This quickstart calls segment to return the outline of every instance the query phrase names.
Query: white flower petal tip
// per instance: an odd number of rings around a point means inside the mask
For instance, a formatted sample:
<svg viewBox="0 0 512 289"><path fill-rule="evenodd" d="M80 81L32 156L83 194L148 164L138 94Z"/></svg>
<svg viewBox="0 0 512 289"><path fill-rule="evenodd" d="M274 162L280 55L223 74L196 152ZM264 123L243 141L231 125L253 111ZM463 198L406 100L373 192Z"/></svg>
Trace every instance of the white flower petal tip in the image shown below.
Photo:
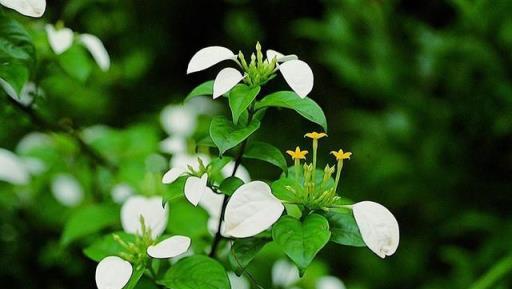
<svg viewBox="0 0 512 289"><path fill-rule="evenodd" d="M318 279L316 283L316 288L319 289L346 289L346 288L343 282L339 279L333 276L323 276Z"/></svg>
<svg viewBox="0 0 512 289"><path fill-rule="evenodd" d="M186 252L190 246L191 242L191 238L184 236L173 236L166 239L153 246L149 246L147 250L148 255L154 258L170 258L175 257L182 254Z"/></svg>
<svg viewBox="0 0 512 289"><path fill-rule="evenodd" d="M193 56L188 64L187 73L188 74L199 71L204 70L222 61L230 59L236 59L236 55L232 51L227 48L219 46L210 46L200 50L195 54Z"/></svg>
<svg viewBox="0 0 512 289"><path fill-rule="evenodd" d="M22 159L21 159L15 154L7 150L0 148L0 181L5 181L12 184L17 185L22 185L27 184L30 180L30 176L28 168L25 165Z"/></svg>
<svg viewBox="0 0 512 289"><path fill-rule="evenodd" d="M97 37L93 35L89 34L81 34L80 37L80 41L87 49L91 54L94 59L102 71L106 71L109 70L111 64L109 55L104 45L101 40Z"/></svg>
<svg viewBox="0 0 512 289"><path fill-rule="evenodd" d="M361 233L363 240L370 250L382 258L394 254L398 247L399 243L399 226L397 221L391 212L386 208L380 204L369 201L363 201L353 205L353 213L357 224Z"/></svg>
<svg viewBox="0 0 512 289"><path fill-rule="evenodd" d="M208 176L205 172L201 178L193 176L189 177L186 181L184 190L185 196L189 202L195 206L197 206L203 197L209 189L207 186L207 180Z"/></svg>
<svg viewBox="0 0 512 289"><path fill-rule="evenodd" d="M224 234L228 236L239 238L243 238L253 236L262 232L272 226L280 217L284 209L283 204L271 193L271 189L266 183L259 181L254 181L243 185L236 190L227 205L225 213L225 227Z"/></svg>
<svg viewBox="0 0 512 289"><path fill-rule="evenodd" d="M71 175L65 174L59 174L52 180L51 187L52 193L56 200L63 205L69 207L74 207L80 204L84 197L84 192L81 185L75 177Z"/></svg>
<svg viewBox="0 0 512 289"><path fill-rule="evenodd" d="M128 262L116 256L110 256L101 260L99 264L97 265L95 274L96 284L98 289L122 289L128 282L133 272L132 265Z"/></svg>
<svg viewBox="0 0 512 289"><path fill-rule="evenodd" d="M177 179L186 171L180 168L171 168L170 170L165 173L162 179L162 183L165 184L169 184L173 183Z"/></svg>
<svg viewBox="0 0 512 289"><path fill-rule="evenodd" d="M214 82L213 91L213 98L215 99L227 92L240 82L244 77L238 70L230 67L221 70L216 77Z"/></svg>
<svg viewBox="0 0 512 289"><path fill-rule="evenodd" d="M26 16L35 17L40 17L44 14L46 7L46 0L0 0L0 4L1 4L9 8L13 9L22 14Z"/></svg>
<svg viewBox="0 0 512 289"><path fill-rule="evenodd" d="M68 28L63 28L56 31L54 25L47 24L45 27L47 33L48 41L54 53L58 55L61 54L67 50L72 46L73 40L74 35L72 30Z"/></svg>
<svg viewBox="0 0 512 289"><path fill-rule="evenodd" d="M158 237L165 229L167 224L168 214L167 206L162 207L162 198L157 196L154 197L132 196L124 203L121 209L121 223L124 231L133 234L141 234L141 230L140 215L144 218L145 225L151 229L152 238Z"/></svg>
<svg viewBox="0 0 512 289"><path fill-rule="evenodd" d="M292 60L296 60L299 58L295 55L284 55L281 53L271 49L270 49L266 51L266 56L269 61L270 61L274 58L276 58L276 61L281 63L284 62Z"/></svg>
<svg viewBox="0 0 512 289"><path fill-rule="evenodd" d="M160 121L163 128L169 135L176 136L182 136L186 137L192 135L196 129L197 123L197 112L192 108L188 106L182 105L167 105L162 111L160 115Z"/></svg>
<svg viewBox="0 0 512 289"><path fill-rule="evenodd" d="M278 67L281 73L288 84L294 91L298 95L302 98L306 97L313 89L314 79L313 73L311 69L308 64L303 61L299 60L291 60L285 62Z"/></svg>

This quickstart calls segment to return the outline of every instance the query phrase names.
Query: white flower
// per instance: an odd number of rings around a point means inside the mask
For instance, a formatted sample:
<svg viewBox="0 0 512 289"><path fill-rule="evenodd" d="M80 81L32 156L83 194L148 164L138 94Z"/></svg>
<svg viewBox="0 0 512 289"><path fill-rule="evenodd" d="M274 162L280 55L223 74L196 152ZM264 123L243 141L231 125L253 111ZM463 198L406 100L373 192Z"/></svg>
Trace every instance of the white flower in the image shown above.
<svg viewBox="0 0 512 289"><path fill-rule="evenodd" d="M79 182L72 175L66 174L59 174L52 179L51 187L52 193L56 200L63 205L68 207L72 207L76 206L81 203L84 197L84 193L82 188Z"/></svg>
<svg viewBox="0 0 512 289"><path fill-rule="evenodd" d="M343 282L339 279L333 276L324 276L319 278L316 282L316 289L346 289L346 288Z"/></svg>
<svg viewBox="0 0 512 289"><path fill-rule="evenodd" d="M236 190L227 204L224 218L225 224L224 235L239 238L249 237L258 234L272 226L280 217L284 209L283 204L271 193L271 189L266 183L259 181L254 181L243 185Z"/></svg>
<svg viewBox="0 0 512 289"><path fill-rule="evenodd" d="M6 7L13 9L22 14L26 16L35 17L40 17L44 14L46 7L46 0L0 0L0 4Z"/></svg>
<svg viewBox="0 0 512 289"><path fill-rule="evenodd" d="M116 256L108 256L100 261L96 268L95 278L97 287L99 289L122 289L128 282L131 276L133 271L132 267L130 263Z"/></svg>
<svg viewBox="0 0 512 289"><path fill-rule="evenodd" d="M111 196L114 202L120 204L124 203L129 197L135 194L135 192L133 188L129 185L124 183L120 183L122 184L118 184L112 188L111 192Z"/></svg>
<svg viewBox="0 0 512 289"><path fill-rule="evenodd" d="M189 136L193 134L195 130L196 126L196 120L197 116L195 111L191 107L184 105L169 105L163 109L160 115L160 121L162 126L166 132L170 135Z"/></svg>
<svg viewBox="0 0 512 289"><path fill-rule="evenodd" d="M191 239L189 237L176 235L178 236L173 236L166 239L162 241L155 245L149 246L147 250L148 255L154 258L170 258L175 257L184 253L189 249L191 243Z"/></svg>
<svg viewBox="0 0 512 289"><path fill-rule="evenodd" d="M78 42L87 49L101 70L106 71L110 68L110 57L101 40L95 36L87 33L78 35ZM50 46L56 55L62 54L72 46L74 38L74 33L71 29L64 27L56 30L54 26L50 24L46 24L46 30Z"/></svg>
<svg viewBox="0 0 512 289"><path fill-rule="evenodd" d="M355 219L360 231L363 240L370 250L382 258L394 254L399 244L399 229L398 222L390 211L383 206L377 203L369 201L365 201L354 204L352 208Z"/></svg>
<svg viewBox="0 0 512 289"><path fill-rule="evenodd" d="M297 267L293 264L284 259L276 261L272 267L272 282L274 287L287 288L294 284L300 279L299 275L299 271Z"/></svg>
<svg viewBox="0 0 512 289"><path fill-rule="evenodd" d="M121 209L121 223L125 232L133 234L142 234L141 229L140 216L143 217L145 226L151 229L152 238L155 238L161 234L166 228L168 217L168 211L167 206L162 208L162 198L157 196L152 197L132 196L124 203Z"/></svg>
<svg viewBox="0 0 512 289"><path fill-rule="evenodd" d="M209 193L211 190L207 185L208 174L204 173L201 177L192 176L188 177L185 184L184 191L185 196L189 202L195 206L197 206L205 194Z"/></svg>
<svg viewBox="0 0 512 289"><path fill-rule="evenodd" d="M13 153L5 149L0 148L0 181L5 181L12 184L18 185L22 185L27 184L30 180L30 176L29 171L23 161L23 160Z"/></svg>
<svg viewBox="0 0 512 289"><path fill-rule="evenodd" d="M267 61L271 61L275 57L278 63L277 69L279 70L290 87L302 98L306 97L312 90L314 81L314 77L311 69L308 64L300 60L294 55L290 55L286 56L273 50L267 50ZM211 46L199 50L191 59L188 65L187 74L203 70L225 60L234 60L238 65L237 57L232 51L227 48L219 46ZM221 70L216 77L214 82L213 95L214 99L227 92L245 77L241 72L233 68L229 67Z"/></svg>
<svg viewBox="0 0 512 289"><path fill-rule="evenodd" d="M233 272L228 272L228 276L230 283L232 289L250 289L250 284L248 280L245 276L241 275L242 276L238 276Z"/></svg>
<svg viewBox="0 0 512 289"><path fill-rule="evenodd" d="M16 152L21 154L30 152L30 151L35 149L47 147L52 145L52 141L50 137L46 134L38 132L32 132L27 134L18 142L18 143L16 147Z"/></svg>
<svg viewBox="0 0 512 289"><path fill-rule="evenodd" d="M35 95L44 95L44 94L41 88L36 86L33 82L27 82L23 87L19 95L16 92L10 84L1 79L0 80L0 85L2 85L7 95L19 103L25 106L30 106L34 101Z"/></svg>
<svg viewBox="0 0 512 289"><path fill-rule="evenodd" d="M174 154L181 154L186 152L187 148L187 143L186 139L180 136L171 136L167 138L160 142L160 150L165 153Z"/></svg>

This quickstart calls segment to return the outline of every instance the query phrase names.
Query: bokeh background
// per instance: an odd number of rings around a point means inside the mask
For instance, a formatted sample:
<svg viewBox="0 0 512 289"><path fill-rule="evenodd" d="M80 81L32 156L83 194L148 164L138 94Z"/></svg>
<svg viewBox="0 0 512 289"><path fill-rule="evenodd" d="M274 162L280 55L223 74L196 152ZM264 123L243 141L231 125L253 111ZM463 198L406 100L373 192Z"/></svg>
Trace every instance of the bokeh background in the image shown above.
<svg viewBox="0 0 512 289"><path fill-rule="evenodd" d="M390 208L400 223L401 243L396 255L382 260L366 249L330 245L319 254L323 262L318 269L341 278L349 289L512 288L512 17L512 0L458 0L445 1L341 0L307 1L261 0L199 1L72 0L49 2L44 21L54 23L60 20L73 30L95 34L103 40L112 58L112 67L106 74L95 68L87 81L77 81L60 74L54 65L39 70L35 78L40 80L46 96L37 99L38 110L54 122L71 121L82 128L104 123L119 140L118 147L104 150L123 151L126 159L138 159L158 150L158 141L166 136L159 124L159 113L168 104L181 102L188 92L199 83L215 77L215 69L187 76L185 72L188 60L200 47L219 45L250 53L259 39L263 47L296 54L311 65L315 76L315 87L310 96L322 106L328 119L329 137L321 144L322 162L331 161L327 152L341 147L354 153L353 157L344 168L342 194L354 200L374 200ZM0 182L0 282L2 288L92 288L95 264L83 255L81 243L64 247L59 244L63 224L69 213L48 196L49 187L44 180L30 186L30 193ZM284 150L300 145L307 146L302 134L316 127L288 111L269 112L259 136ZM41 128L14 108L3 97L0 101L0 147L15 151L22 136ZM99 188L86 185L92 177L85 160L66 160L58 170L69 170L92 192ZM245 163L254 179L275 179L279 172L261 163ZM36 44L45 42L43 23L13 16L32 28ZM63 138L59 140L59 148L71 154L79 150ZM287 89L283 79L271 81L270 89ZM52 152L45 151L45 158L58 158ZM261 280L266 275L253 268Z"/></svg>

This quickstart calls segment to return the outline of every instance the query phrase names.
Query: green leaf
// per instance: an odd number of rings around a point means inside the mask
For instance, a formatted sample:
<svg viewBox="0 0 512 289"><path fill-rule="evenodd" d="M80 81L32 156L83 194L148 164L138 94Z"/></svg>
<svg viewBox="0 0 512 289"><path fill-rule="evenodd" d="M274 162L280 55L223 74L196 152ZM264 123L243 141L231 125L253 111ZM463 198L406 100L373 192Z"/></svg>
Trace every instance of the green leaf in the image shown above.
<svg viewBox="0 0 512 289"><path fill-rule="evenodd" d="M29 79L31 69L35 62L35 48L30 37L22 25L10 18L0 11L0 84L4 89L6 93L13 97L18 97L22 90L25 84Z"/></svg>
<svg viewBox="0 0 512 289"><path fill-rule="evenodd" d="M194 88L186 97L184 101L186 102L187 101L194 97L200 96L204 96L213 95L213 88L214 80L210 80L203 83Z"/></svg>
<svg viewBox="0 0 512 289"><path fill-rule="evenodd" d="M234 125L230 120L223 116L219 116L212 119L210 126L210 135L213 141L218 148L221 155L226 151L234 147L239 144L246 139L259 128L260 122L256 120L251 121L249 125L245 127L239 126Z"/></svg>
<svg viewBox="0 0 512 289"><path fill-rule="evenodd" d="M119 253L126 251L114 238L113 236L116 235L122 240L127 243L135 241L135 236L124 232L116 232L118 233L111 234L98 239L86 248L83 251L86 256L95 261L99 262L104 258L108 256L119 256Z"/></svg>
<svg viewBox="0 0 512 289"><path fill-rule="evenodd" d="M167 271L160 282L162 284L168 288L177 289L230 289L230 283L224 267L215 260L205 256L199 255L195 255L180 260Z"/></svg>
<svg viewBox="0 0 512 289"><path fill-rule="evenodd" d="M197 146L216 147L214 142L213 141L210 136L207 136L197 142Z"/></svg>
<svg viewBox="0 0 512 289"><path fill-rule="evenodd" d="M294 191L298 193L302 192L303 188L294 179L283 177L273 182L271 186L273 194L280 200L290 202L294 202L298 201L297 197Z"/></svg>
<svg viewBox="0 0 512 289"><path fill-rule="evenodd" d="M66 73L75 79L81 82L85 82L91 73L92 69L91 59L83 47L77 44L73 44L68 50L58 56L58 61L60 65Z"/></svg>
<svg viewBox="0 0 512 289"><path fill-rule="evenodd" d="M273 227L272 233L273 239L298 267L302 275L306 269L313 260L316 255L328 242L331 234L329 230L329 224L325 217L318 214L311 214L306 217L301 224L299 220L289 216L282 217Z"/></svg>
<svg viewBox="0 0 512 289"><path fill-rule="evenodd" d="M227 178L221 183L219 189L220 187L221 192L229 196L231 196L236 190L237 189L245 183L242 180L237 177L233 176Z"/></svg>
<svg viewBox="0 0 512 289"><path fill-rule="evenodd" d="M267 107L278 107L292 109L307 119L322 126L325 131L327 131L327 123L325 115L321 108L316 102L306 96L303 100L298 95L291 91L279 91L266 96L260 101L256 103L256 109L259 109Z"/></svg>
<svg viewBox="0 0 512 289"><path fill-rule="evenodd" d="M285 158L279 149L272 145L264 142L256 141L252 142L245 152L244 157L252 159L255 159L267 162L274 165L278 167L286 173L288 168Z"/></svg>
<svg viewBox="0 0 512 289"><path fill-rule="evenodd" d="M188 176L181 176L172 183L165 186L166 191L164 193L163 198L163 202L171 202L175 200L177 200L183 197L184 197L184 189L187 177Z"/></svg>
<svg viewBox="0 0 512 289"><path fill-rule="evenodd" d="M64 230L61 239L61 245L67 245L73 241L97 232L105 228L118 224L119 220L119 207L117 206L105 204L93 205L81 208L75 211L68 220L64 227Z"/></svg>
<svg viewBox="0 0 512 289"><path fill-rule="evenodd" d="M229 254L228 258L234 272L239 276L244 272L246 268L254 258L261 249L271 240L267 238L252 237L253 238L236 239L233 244L231 248L231 254Z"/></svg>
<svg viewBox="0 0 512 289"><path fill-rule="evenodd" d="M244 84L237 84L229 93L229 105L232 112L233 123L236 125L241 114L246 111L249 106L254 100L260 91L260 86L250 87Z"/></svg>
<svg viewBox="0 0 512 289"><path fill-rule="evenodd" d="M128 282L123 288L124 289L133 289L138 283L140 279L143 275L145 270L145 264L140 264L136 266Z"/></svg>
<svg viewBox="0 0 512 289"><path fill-rule="evenodd" d="M207 225L208 219L209 217L207 212L200 207L191 206L187 200L181 200L181 201L170 204L169 211L169 219L167 227L168 231L176 235L184 235L192 238L205 236L209 236Z"/></svg>
<svg viewBox="0 0 512 289"><path fill-rule="evenodd" d="M331 237L331 241L343 245L353 246L360 247L364 247L365 245L358 227L354 217L350 210L341 210L332 210L325 214L325 215L328 220L330 225Z"/></svg>

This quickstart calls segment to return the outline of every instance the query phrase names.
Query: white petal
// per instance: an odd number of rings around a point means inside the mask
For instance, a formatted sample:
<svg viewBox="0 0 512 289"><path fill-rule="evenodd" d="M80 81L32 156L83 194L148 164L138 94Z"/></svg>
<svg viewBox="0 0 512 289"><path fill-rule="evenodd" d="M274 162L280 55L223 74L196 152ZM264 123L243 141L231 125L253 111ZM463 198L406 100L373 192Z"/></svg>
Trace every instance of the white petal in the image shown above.
<svg viewBox="0 0 512 289"><path fill-rule="evenodd" d="M135 194L134 190L130 185L122 183L123 184L118 184L112 189L111 194L112 198L115 203L121 204L125 202L129 197Z"/></svg>
<svg viewBox="0 0 512 289"><path fill-rule="evenodd" d="M177 179L186 172L185 171L185 170L181 168L171 168L170 170L165 173L162 179L162 183L167 184L173 183Z"/></svg>
<svg viewBox="0 0 512 289"><path fill-rule="evenodd" d="M16 147L16 152L21 153L27 153L31 151L31 150L44 148L52 145L52 139L47 135L43 133L37 132L32 132L27 134L18 142L18 143Z"/></svg>
<svg viewBox="0 0 512 289"><path fill-rule="evenodd" d="M141 234L140 215L144 218L145 225L151 229L152 237L155 238L161 234L165 229L167 224L168 214L167 205L164 209L162 206L162 198L157 196L154 197L132 196L124 203L121 209L121 223L125 232L133 234Z"/></svg>
<svg viewBox="0 0 512 289"><path fill-rule="evenodd" d="M266 51L266 55L269 62L270 61L275 57L278 63L279 61L280 63L292 60L296 60L299 58L295 55L284 55L281 53L270 49Z"/></svg>
<svg viewBox="0 0 512 289"><path fill-rule="evenodd" d="M399 226L397 221L391 212L383 206L377 203L369 201L363 201L353 205L353 213L363 239L363 240L370 250L382 258L394 254L399 244Z"/></svg>
<svg viewBox="0 0 512 289"><path fill-rule="evenodd" d="M275 287L288 288L295 283L300 279L299 274L297 267L293 264L284 259L276 261L272 267L272 282Z"/></svg>
<svg viewBox="0 0 512 289"><path fill-rule="evenodd" d="M101 40L97 37L93 35L89 34L83 34L79 36L81 42L89 51L100 68L101 70L106 71L110 68L110 57L106 49Z"/></svg>
<svg viewBox="0 0 512 289"><path fill-rule="evenodd" d="M202 198L203 196L209 189L207 186L207 180L208 176L205 172L205 174L203 174L201 178L193 176L188 178L187 179L186 181L184 190L185 196L189 202L196 206Z"/></svg>
<svg viewBox="0 0 512 289"><path fill-rule="evenodd" d="M132 274L133 269L130 263L116 256L110 256L101 260L97 266L95 275L96 283L98 289L122 289L128 282Z"/></svg>
<svg viewBox="0 0 512 289"><path fill-rule="evenodd" d="M74 35L72 30L68 28L63 28L56 31L54 25L47 24L45 27L47 34L49 43L51 47L55 54L60 54L64 52L72 46L73 40Z"/></svg>
<svg viewBox="0 0 512 289"><path fill-rule="evenodd" d="M228 272L228 276L231 286L232 289L250 289L250 284L248 280L245 276L241 275L242 276L238 276L233 272Z"/></svg>
<svg viewBox="0 0 512 289"><path fill-rule="evenodd" d="M190 246L191 242L191 238L184 236L173 236L162 241L155 245L149 246L147 250L148 255L154 258L170 258L175 257L186 252Z"/></svg>
<svg viewBox="0 0 512 289"><path fill-rule="evenodd" d="M210 162L210 159L208 155L203 154L199 153L199 154L192 155L188 154L180 154L174 155L170 161L170 167L177 168L181 168L185 170L187 170L190 165L194 170L198 170L199 166L198 157L202 161L205 166Z"/></svg>
<svg viewBox="0 0 512 289"><path fill-rule="evenodd" d="M84 197L84 192L81 185L75 177L71 175L67 174L59 174L53 178L51 186L52 192L55 199L65 206L72 207L76 206L81 203Z"/></svg>
<svg viewBox="0 0 512 289"><path fill-rule="evenodd" d="M299 60L292 60L284 63L279 66L281 73L290 87L302 98L306 97L311 91L313 87L314 79L313 73L311 69L308 64L303 61Z"/></svg>
<svg viewBox="0 0 512 289"><path fill-rule="evenodd" d="M26 169L28 170L30 174L35 175L39 175L47 170L47 166L44 162L37 158L29 157L23 157L22 161Z"/></svg>
<svg viewBox="0 0 512 289"><path fill-rule="evenodd" d="M220 71L216 77L213 88L213 98L215 99L232 89L235 85L239 83L244 77L238 70L230 67L228 67Z"/></svg>
<svg viewBox="0 0 512 289"><path fill-rule="evenodd" d="M0 148L0 181L5 181L17 185L21 185L26 184L30 181L30 177L29 172L24 163L23 160L13 153L7 150Z"/></svg>
<svg viewBox="0 0 512 289"><path fill-rule="evenodd" d="M167 138L160 142L160 150L165 153L172 154L182 153L186 152L187 148L187 143L186 139L180 136L171 136Z"/></svg>
<svg viewBox="0 0 512 289"><path fill-rule="evenodd" d="M160 121L163 128L169 135L177 135L186 137L192 135L195 131L197 123L197 117L196 113L192 107L181 105L169 105L163 109L160 115Z"/></svg>
<svg viewBox="0 0 512 289"><path fill-rule="evenodd" d="M250 175L248 171L244 166L240 165L239 166L235 174L235 176L239 178L246 183L250 182L251 180ZM235 165L235 161L231 161L222 168L221 172L223 176L227 178L227 177L231 176L233 170Z"/></svg>
<svg viewBox="0 0 512 289"><path fill-rule="evenodd" d="M7 7L15 10L24 15L32 17L40 17L44 14L46 6L46 0L0 0L0 4L1 4Z"/></svg>
<svg viewBox="0 0 512 289"><path fill-rule="evenodd" d="M339 279L333 276L323 276L318 279L316 283L316 288L319 289L346 289L346 288L343 282Z"/></svg>
<svg viewBox="0 0 512 289"><path fill-rule="evenodd" d="M232 51L227 48L219 46L212 46L201 49L197 52L191 59L188 65L187 74L188 74L206 69L222 61L230 59L236 59L236 55Z"/></svg>
<svg viewBox="0 0 512 289"><path fill-rule="evenodd" d="M266 183L259 181L254 181L243 185L236 190L227 205L225 215L225 219L226 225L225 234L238 238L243 238L253 236L267 229L275 223L281 215L284 209L283 205L276 197L272 195L270 187Z"/></svg>
<svg viewBox="0 0 512 289"><path fill-rule="evenodd" d="M207 211L210 216L210 217L218 219L220 217L222 205L223 203L224 195L219 194L215 193L210 189L205 191L199 203L200 206Z"/></svg>

